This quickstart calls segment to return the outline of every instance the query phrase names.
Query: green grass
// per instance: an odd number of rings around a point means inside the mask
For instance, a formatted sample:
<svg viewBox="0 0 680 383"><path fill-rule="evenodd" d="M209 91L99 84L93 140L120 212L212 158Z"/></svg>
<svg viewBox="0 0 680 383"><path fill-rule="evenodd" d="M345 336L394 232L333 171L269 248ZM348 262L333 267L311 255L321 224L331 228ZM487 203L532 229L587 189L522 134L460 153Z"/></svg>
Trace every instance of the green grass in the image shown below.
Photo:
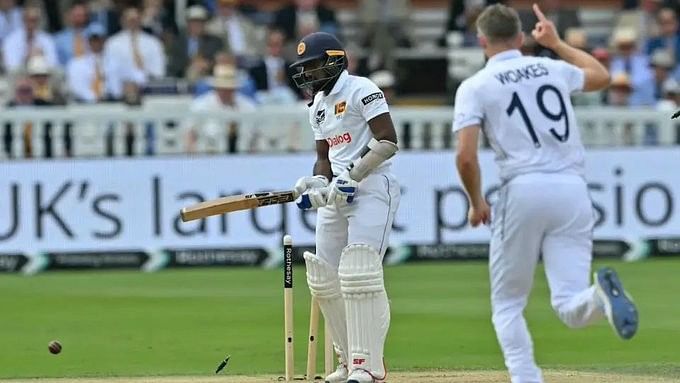
<svg viewBox="0 0 680 383"><path fill-rule="evenodd" d="M167 271L151 274L132 272L52 273L32 277L0 276L0 378L210 374L226 354L232 355L228 373L256 374L281 373L283 366L283 317L282 276L279 270L239 269L212 269L208 270ZM490 320L487 268L486 263L438 263L389 267L386 271L387 284L392 306L392 324L387 344L386 359L389 368L395 370L438 369L504 369ZM637 337L627 342L619 340L605 322L584 330L569 330L558 321L550 307L545 279L540 267L527 315L533 333L538 362L544 367L680 376L680 297L679 260L661 260L630 264L613 262L640 307L641 327ZM309 297L302 268L297 268L295 277L296 371L304 370ZM59 339L64 347L63 353L55 357L47 352L47 342Z"/></svg>

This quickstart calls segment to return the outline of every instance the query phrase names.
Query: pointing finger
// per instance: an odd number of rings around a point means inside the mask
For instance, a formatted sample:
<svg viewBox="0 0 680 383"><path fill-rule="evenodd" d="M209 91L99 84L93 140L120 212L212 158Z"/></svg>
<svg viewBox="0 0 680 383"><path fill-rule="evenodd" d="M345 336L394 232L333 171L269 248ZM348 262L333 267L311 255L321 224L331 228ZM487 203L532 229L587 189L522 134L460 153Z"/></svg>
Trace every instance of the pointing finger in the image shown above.
<svg viewBox="0 0 680 383"><path fill-rule="evenodd" d="M542 22L547 21L547 19L536 3L534 3L533 6L533 10L538 20Z"/></svg>

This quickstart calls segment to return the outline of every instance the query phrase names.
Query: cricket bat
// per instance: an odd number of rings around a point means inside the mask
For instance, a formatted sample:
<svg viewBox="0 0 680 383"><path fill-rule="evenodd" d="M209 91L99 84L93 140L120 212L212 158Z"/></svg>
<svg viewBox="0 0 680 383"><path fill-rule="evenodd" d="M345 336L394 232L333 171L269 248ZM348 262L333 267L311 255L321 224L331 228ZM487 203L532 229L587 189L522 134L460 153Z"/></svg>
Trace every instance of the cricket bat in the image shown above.
<svg viewBox="0 0 680 383"><path fill-rule="evenodd" d="M206 201L182 208L180 216L183 222L195 220L236 211L252 209L271 205L282 204L292 202L297 198L297 193L291 189L286 191L277 191L228 196L216 199Z"/></svg>

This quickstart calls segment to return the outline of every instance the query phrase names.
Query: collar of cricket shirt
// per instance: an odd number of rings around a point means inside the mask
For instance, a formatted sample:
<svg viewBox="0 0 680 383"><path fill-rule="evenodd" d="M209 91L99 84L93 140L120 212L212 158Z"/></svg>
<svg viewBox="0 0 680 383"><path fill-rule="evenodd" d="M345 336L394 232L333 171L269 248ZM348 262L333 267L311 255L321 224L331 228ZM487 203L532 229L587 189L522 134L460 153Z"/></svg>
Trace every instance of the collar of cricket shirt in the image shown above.
<svg viewBox="0 0 680 383"><path fill-rule="evenodd" d="M327 96L330 96L339 92L344 86L346 82L349 75L347 71L348 70L343 70L330 92L329 92Z"/></svg>
<svg viewBox="0 0 680 383"><path fill-rule="evenodd" d="M509 50L501 52L495 55L488 60L486 65L489 65L498 62L516 58L522 56L522 54L519 50L515 49L511 49L513 50Z"/></svg>

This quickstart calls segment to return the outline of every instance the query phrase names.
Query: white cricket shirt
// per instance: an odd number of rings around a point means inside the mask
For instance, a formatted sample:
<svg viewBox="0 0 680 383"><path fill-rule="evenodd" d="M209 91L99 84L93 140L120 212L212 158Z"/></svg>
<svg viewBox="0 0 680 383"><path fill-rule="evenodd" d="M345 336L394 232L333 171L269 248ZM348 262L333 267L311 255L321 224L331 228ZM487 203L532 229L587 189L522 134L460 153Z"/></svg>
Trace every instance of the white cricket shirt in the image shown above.
<svg viewBox="0 0 680 383"><path fill-rule="evenodd" d="M315 140L327 140L329 147L329 157L332 167L332 172L336 175L343 173L352 162L359 157L373 136L367 122L377 116L389 112L388 106L381 90L370 80L366 78L351 75L344 70L327 96L324 91L317 93L309 110L309 117ZM389 167L390 161L385 161L378 168Z"/></svg>
<svg viewBox="0 0 680 383"><path fill-rule="evenodd" d="M580 68L565 62L542 57L522 56L519 50L509 50L493 56L482 70L463 82L457 92L454 108L453 131L480 124L496 155L496 162L499 166L501 180L508 180L520 174L533 173L567 173L584 175L584 150L570 97L571 93L582 90L584 83L584 73Z"/></svg>

